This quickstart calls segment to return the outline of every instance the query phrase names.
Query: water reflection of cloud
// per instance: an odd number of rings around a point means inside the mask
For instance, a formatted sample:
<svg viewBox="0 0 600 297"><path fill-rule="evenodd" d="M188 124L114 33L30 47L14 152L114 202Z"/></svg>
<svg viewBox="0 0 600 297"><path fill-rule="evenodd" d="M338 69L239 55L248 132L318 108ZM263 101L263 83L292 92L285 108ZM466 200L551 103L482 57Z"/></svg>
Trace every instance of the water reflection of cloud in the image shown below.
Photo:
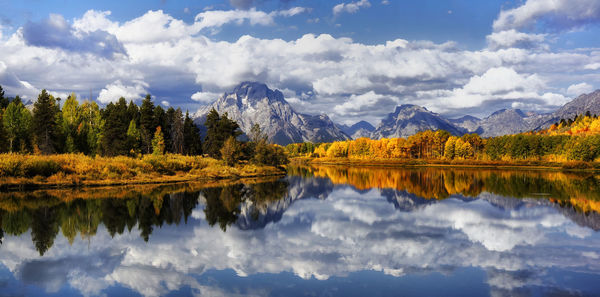
<svg viewBox="0 0 600 297"><path fill-rule="evenodd" d="M410 212L398 210L376 190L360 193L343 186L334 189L325 200L303 199L279 205L288 208L276 223L269 223L262 229L245 230L230 228L225 232L206 224L201 206L193 212L187 226L164 226L155 230L148 244L134 233L110 237L102 227L90 241L76 240L72 247L63 237L58 237L53 248L41 259L24 236L9 239L2 247L0 261L25 282L32 282L54 292L67 284L87 295L95 295L116 284L129 288L146 296L158 296L188 286L194 295L204 296L232 295L231 291L202 283L193 277L212 269L232 269L240 276L268 273L291 272L303 278L327 279L333 276L345 276L352 272L371 269L395 276L424 271L443 271L466 266L480 267L487 272L489 284L496 293L508 291L517 293L523 286L543 284L539 271L550 266L599 273L600 264L590 260L598 257L596 251L600 241L597 235L576 225L552 208L547 206L525 207L520 206L503 210L485 200L450 199L425 205Z"/></svg>

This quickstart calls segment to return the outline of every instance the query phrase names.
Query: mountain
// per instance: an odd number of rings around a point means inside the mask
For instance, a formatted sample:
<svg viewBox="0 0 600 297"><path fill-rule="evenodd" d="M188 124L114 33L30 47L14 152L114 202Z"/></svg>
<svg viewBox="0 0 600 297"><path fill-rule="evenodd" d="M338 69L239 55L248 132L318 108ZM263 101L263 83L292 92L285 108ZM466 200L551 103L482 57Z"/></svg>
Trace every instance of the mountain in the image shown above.
<svg viewBox="0 0 600 297"><path fill-rule="evenodd" d="M363 121L359 121L351 126L345 125L339 125L340 129L345 133L351 137L353 139L357 139L363 137L370 137L370 135L375 129L376 128L369 123L370 122Z"/></svg>
<svg viewBox="0 0 600 297"><path fill-rule="evenodd" d="M478 130L476 132L483 137L492 137L510 134L514 134L534 130L545 122L549 117L549 115L540 115L533 113L527 114L518 109L504 109L495 112L480 121Z"/></svg>
<svg viewBox="0 0 600 297"><path fill-rule="evenodd" d="M265 84L254 82L244 82L235 87L231 93L225 93L213 103L199 109L194 115L194 122L202 127L209 111L213 108L220 114L227 112L229 118L238 122L243 133L249 133L253 124L259 124L272 142L282 145L298 142L329 142L349 139L348 135L341 131L325 114L319 115L309 115L297 113L285 99L281 91L269 89Z"/></svg>
<svg viewBox="0 0 600 297"><path fill-rule="evenodd" d="M407 137L426 130L438 130L442 129L447 131L454 135L463 135L466 131L465 129L457 126L452 123L438 114L430 111L423 107L407 104L396 107L395 111L387 115L378 126L376 130L371 134L371 138L375 139L401 137Z"/></svg>
<svg viewBox="0 0 600 297"><path fill-rule="evenodd" d="M464 129L468 131L466 132L472 133L478 130L481 119L478 118L473 116L467 115L457 119L449 119L449 121L455 125Z"/></svg>

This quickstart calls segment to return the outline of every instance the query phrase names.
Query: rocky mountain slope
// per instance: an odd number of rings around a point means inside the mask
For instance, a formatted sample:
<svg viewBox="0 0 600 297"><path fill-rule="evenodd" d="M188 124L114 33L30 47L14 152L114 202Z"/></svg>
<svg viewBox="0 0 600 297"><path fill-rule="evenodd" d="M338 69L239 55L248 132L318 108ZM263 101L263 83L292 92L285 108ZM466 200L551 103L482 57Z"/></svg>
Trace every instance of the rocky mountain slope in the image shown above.
<svg viewBox="0 0 600 297"><path fill-rule="evenodd" d="M465 129L457 126L447 120L437 113L432 112L421 106L407 104L396 107L395 111L382 120L375 131L370 136L375 139L401 137L407 137L415 134L421 131L430 130L438 130L442 129L447 131L454 135L462 135L467 132Z"/></svg>
<svg viewBox="0 0 600 297"><path fill-rule="evenodd" d="M332 122L327 115L309 115L297 113L285 99L281 91L269 89L265 84L253 82L243 82L230 93L225 93L213 103L199 109L194 115L194 122L199 125L203 125L209 111L213 108L220 114L227 112L229 118L237 121L244 133L249 133L253 124L259 124L272 142L282 145L286 145L290 143L310 141L315 142L329 142L349 139L349 137Z"/></svg>
<svg viewBox="0 0 600 297"><path fill-rule="evenodd" d="M342 131L348 135L353 139L357 139L363 137L370 137L371 134L375 129L376 128L369 123L365 121L359 121L351 126L345 125L341 125L339 126Z"/></svg>

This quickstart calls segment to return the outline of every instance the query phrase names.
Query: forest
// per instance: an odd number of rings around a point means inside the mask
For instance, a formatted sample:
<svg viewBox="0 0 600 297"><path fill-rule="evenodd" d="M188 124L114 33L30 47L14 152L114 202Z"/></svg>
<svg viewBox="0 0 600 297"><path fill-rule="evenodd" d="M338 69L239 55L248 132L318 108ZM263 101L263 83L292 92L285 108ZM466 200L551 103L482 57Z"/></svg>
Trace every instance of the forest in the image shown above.
<svg viewBox="0 0 600 297"><path fill-rule="evenodd" d="M364 138L354 140L315 144L311 143L290 144L285 148L291 157L332 158L343 158L359 160L391 159L451 160L508 161L535 161L564 162L573 161L596 162L600 161L600 117L588 113L577 116L573 119L562 119L545 130L488 138L483 138L476 134L466 134L460 137L452 136L449 132L441 130L420 132L407 138L396 138L375 140Z"/></svg>
<svg viewBox="0 0 600 297"><path fill-rule="evenodd" d="M258 126L253 127L249 141L241 141L239 137L242 133L237 123L229 119L227 114L220 115L213 109L209 114L205 123L206 135L202 140L199 128L194 123L188 112L184 114L181 109L170 107L166 110L153 103L151 95L147 94L139 106L132 101L127 102L122 96L118 101L101 108L96 102L85 101L80 103L74 92L64 100L54 97L43 89L35 102L26 106L20 97L7 98L0 85L0 154L0 177L29 177L40 176L47 177L64 170L67 174L75 172L65 169L60 162L63 158L54 156L62 154L70 154L68 158L88 164L103 157L104 162L112 162L107 158L122 157L119 166L129 166L137 160L144 160L151 165L169 159L184 163L192 161L202 163L196 158L185 158L185 156L202 156L219 160L231 167L238 165L276 166L285 165L288 161L283 148L269 143L268 139ZM158 172L166 166L151 166L150 170L156 167ZM41 159L32 156L47 156ZM205 165L214 163L206 160ZM158 158L167 155L171 157ZM108 172L114 168L107 168Z"/></svg>

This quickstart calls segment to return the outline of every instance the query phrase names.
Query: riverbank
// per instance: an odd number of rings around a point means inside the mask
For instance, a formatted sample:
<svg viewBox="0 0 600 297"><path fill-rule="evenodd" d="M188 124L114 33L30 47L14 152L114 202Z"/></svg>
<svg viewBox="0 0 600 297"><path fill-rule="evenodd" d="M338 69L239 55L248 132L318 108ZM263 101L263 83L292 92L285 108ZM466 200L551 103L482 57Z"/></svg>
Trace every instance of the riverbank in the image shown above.
<svg viewBox="0 0 600 297"><path fill-rule="evenodd" d="M394 159L384 158L364 159L342 158L321 158L297 157L291 159L291 163L300 165L307 164L334 165L357 166L375 166L398 167L448 167L473 168L519 169L521 168L532 169L559 170L579 170L596 171L600 170L600 162L594 162L571 161L565 162L556 162L533 160L511 161L472 160L453 160L431 159Z"/></svg>
<svg viewBox="0 0 600 297"><path fill-rule="evenodd" d="M138 158L121 156L115 157L92 157L78 154L40 155L0 154L0 189L5 190L12 189L53 188L87 186L103 186L141 184L153 184L198 181L212 181L226 179L236 179L285 175L284 169L268 166L261 166L245 163L232 166L227 166L223 161L197 156L188 156L168 154L159 156L149 155Z"/></svg>

